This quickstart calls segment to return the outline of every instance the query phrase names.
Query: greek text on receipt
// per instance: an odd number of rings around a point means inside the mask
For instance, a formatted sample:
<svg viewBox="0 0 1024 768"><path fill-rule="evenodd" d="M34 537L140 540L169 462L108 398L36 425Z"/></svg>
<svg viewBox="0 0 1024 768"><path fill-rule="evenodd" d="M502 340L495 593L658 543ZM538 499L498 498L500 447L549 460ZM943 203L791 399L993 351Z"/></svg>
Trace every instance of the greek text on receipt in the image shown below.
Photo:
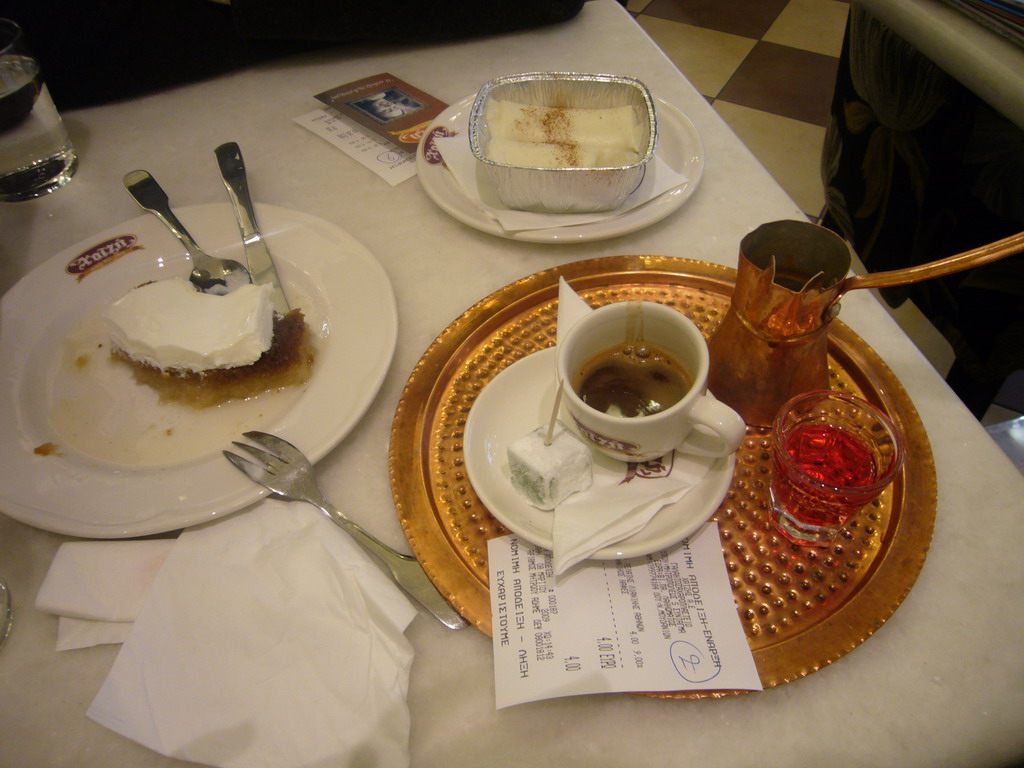
<svg viewBox="0 0 1024 768"><path fill-rule="evenodd" d="M488 550L497 708L555 697L608 692L698 690L762 690L762 686L736 610L721 553L717 524L712 521L691 539L672 550L626 560L588 561L555 578L551 553L511 535L490 541Z"/></svg>

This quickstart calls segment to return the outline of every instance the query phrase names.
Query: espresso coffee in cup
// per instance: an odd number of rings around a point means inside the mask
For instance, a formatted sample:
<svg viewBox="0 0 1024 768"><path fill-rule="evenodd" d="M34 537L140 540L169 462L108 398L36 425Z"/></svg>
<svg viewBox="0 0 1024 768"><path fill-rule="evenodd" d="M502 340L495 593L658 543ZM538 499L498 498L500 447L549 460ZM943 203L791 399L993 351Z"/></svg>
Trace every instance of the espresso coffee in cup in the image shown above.
<svg viewBox="0 0 1024 768"><path fill-rule="evenodd" d="M631 418L647 416L668 409L684 397L693 385L693 376L683 365L659 348L642 340L626 341L599 353L581 367L572 386L581 399L589 406L601 412Z"/></svg>
<svg viewBox="0 0 1024 768"><path fill-rule="evenodd" d="M704 456L725 456L735 451L747 432L741 416L706 392L708 365L707 344L697 327L682 312L654 302L627 301L606 305L582 317L559 338L556 357L557 377L562 384L564 405L580 434L606 455L621 461L640 462L661 458L674 450Z"/></svg>

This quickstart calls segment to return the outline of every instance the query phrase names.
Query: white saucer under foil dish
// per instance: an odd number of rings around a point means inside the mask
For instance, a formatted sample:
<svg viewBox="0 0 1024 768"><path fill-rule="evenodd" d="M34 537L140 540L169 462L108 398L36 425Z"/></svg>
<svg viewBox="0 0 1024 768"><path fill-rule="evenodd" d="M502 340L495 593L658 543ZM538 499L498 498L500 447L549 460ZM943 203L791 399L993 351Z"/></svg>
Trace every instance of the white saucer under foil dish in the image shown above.
<svg viewBox="0 0 1024 768"><path fill-rule="evenodd" d="M13 287L0 302L0 358L5 362L0 380L0 512L36 527L70 535L95 538L120 538L177 530L238 510L267 493L225 461L220 451L249 428L275 433L298 445L314 462L325 455L355 426L377 393L391 361L397 337L397 310L389 278L372 254L342 229L305 213L258 204L259 220L292 307L303 309L318 354L307 384L207 409L159 402L153 390L135 383L127 366L113 363L99 314L114 300L133 287L149 281L188 275L192 265L175 238L155 217L147 214L88 238L52 257ZM212 254L245 262L238 230L229 204L182 207L177 214L199 243Z"/></svg>
<svg viewBox="0 0 1024 768"><path fill-rule="evenodd" d="M448 135L465 135L468 147L469 114L475 98L474 94L449 107L430 124L417 150L417 172L425 192L443 211L467 225L486 233L522 241L552 244L586 242L612 238L639 230L658 222L680 208L693 194L700 182L704 170L705 154L703 144L697 130L686 116L674 106L660 99L655 99L659 128L657 156L670 167L684 176L686 181L637 207L618 215L584 224L512 231L505 230L493 217L465 193L451 172L435 158L427 159L427 148L431 133L440 127ZM486 174L478 174L478 183L487 184Z"/></svg>
<svg viewBox="0 0 1024 768"><path fill-rule="evenodd" d="M489 512L507 528L529 542L549 549L553 546L552 530L554 515L530 505L511 484L506 451L511 442L548 421L555 398L554 349L550 348L532 354L516 362L500 373L480 392L470 411L465 429L464 456L467 474L473 489ZM714 462L705 478L679 501L660 509L642 530L616 544L599 550L590 557L601 560L637 557L675 545L697 531L715 512L731 485L736 455L729 455Z"/></svg>

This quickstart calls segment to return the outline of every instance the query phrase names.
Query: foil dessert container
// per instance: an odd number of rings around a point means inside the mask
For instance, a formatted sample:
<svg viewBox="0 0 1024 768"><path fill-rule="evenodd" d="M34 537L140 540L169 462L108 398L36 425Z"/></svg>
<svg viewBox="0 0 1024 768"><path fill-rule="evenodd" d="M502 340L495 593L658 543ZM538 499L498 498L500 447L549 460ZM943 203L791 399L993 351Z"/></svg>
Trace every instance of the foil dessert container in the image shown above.
<svg viewBox="0 0 1024 768"><path fill-rule="evenodd" d="M488 81L479 91L470 112L469 137L472 154L485 170L501 203L512 209L551 213L582 213L610 211L618 208L639 185L656 150L658 131L656 111L649 89L640 81L626 76L554 72L507 75ZM542 167L510 164L489 159L488 148L492 138L486 119L488 105L492 101L505 101L531 106L573 109L600 109L632 107L641 132L639 159L628 164L605 167Z"/></svg>

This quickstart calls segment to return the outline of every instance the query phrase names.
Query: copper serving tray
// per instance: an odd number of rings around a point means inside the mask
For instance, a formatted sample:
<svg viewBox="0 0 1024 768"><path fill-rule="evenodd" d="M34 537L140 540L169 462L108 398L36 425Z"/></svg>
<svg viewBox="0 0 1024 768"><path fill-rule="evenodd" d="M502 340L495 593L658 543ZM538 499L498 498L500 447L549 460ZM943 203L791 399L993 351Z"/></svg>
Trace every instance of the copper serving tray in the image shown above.
<svg viewBox="0 0 1024 768"><path fill-rule="evenodd" d="M657 301L677 308L691 318L707 337L717 328L728 308L737 271L709 263L662 256L617 256L577 262L528 276L489 295L452 322L428 348L410 376L394 418L390 447L390 476L396 507L410 546L437 587L465 617L490 636L487 540L509 533L479 501L465 474L462 448L463 428L475 397L497 373L520 358L555 344L558 278L562 276L594 307L630 298ZM882 359L844 324L835 320L830 327L829 357L830 387L855 393L885 409L900 424L907 442L907 458L900 476L878 501L851 520L830 549L795 548L776 533L768 520L769 429L748 428L728 495L715 514L736 605L765 689L809 675L860 645L891 616L913 585L924 562L933 531L937 502L934 464L927 435L910 398ZM738 691L683 691L650 695L678 698L720 697Z"/></svg>

